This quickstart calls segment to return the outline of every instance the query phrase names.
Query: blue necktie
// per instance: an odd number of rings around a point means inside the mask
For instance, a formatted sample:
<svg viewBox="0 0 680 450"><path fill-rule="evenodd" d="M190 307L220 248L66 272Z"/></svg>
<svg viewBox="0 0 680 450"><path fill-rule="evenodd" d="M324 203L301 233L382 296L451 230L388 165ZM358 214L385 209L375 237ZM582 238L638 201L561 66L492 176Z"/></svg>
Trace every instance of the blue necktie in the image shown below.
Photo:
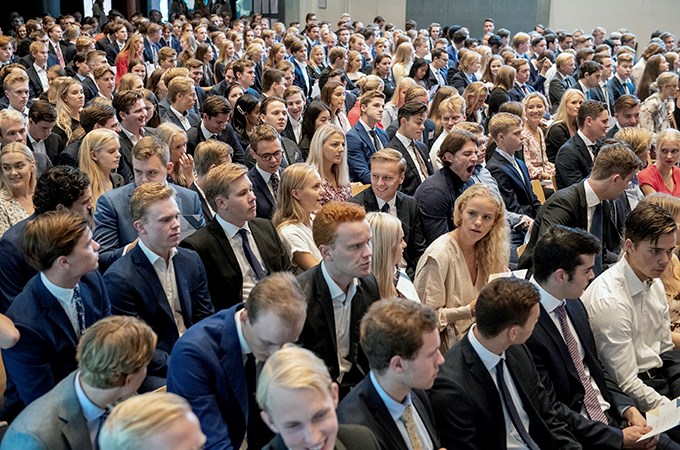
<svg viewBox="0 0 680 450"><path fill-rule="evenodd" d="M249 241L247 231L244 229L240 229L237 233L241 237L243 246L243 251L248 262L255 274L257 279L260 280L266 277L267 273L258 260L251 247Z"/></svg>
<svg viewBox="0 0 680 450"><path fill-rule="evenodd" d="M602 244L603 240L603 220L602 203L599 203L595 208L592 218L590 230L590 233L597 237ZM595 261L593 269L596 277L601 273L602 269L602 253L604 250L603 246L603 250L596 255Z"/></svg>
<svg viewBox="0 0 680 450"><path fill-rule="evenodd" d="M500 391L502 400L507 410L513 424L522 439L530 450L540 450L539 446L535 443L524 426L520 418L514 403L505 383L503 373L504 359L501 359L499 363L496 366L497 383L499 391Z"/></svg>
<svg viewBox="0 0 680 450"><path fill-rule="evenodd" d="M77 332L78 336L82 335L86 327L85 318L84 305L80 293L80 289L78 285L74 288L73 301L76 308L78 323L79 330Z"/></svg>

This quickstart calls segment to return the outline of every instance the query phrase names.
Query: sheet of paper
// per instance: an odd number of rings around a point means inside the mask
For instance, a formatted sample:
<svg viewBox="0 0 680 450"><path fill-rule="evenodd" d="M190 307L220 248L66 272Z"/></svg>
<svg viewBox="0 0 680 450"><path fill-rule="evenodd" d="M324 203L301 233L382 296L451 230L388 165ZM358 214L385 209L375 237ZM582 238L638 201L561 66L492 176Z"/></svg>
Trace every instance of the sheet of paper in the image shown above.
<svg viewBox="0 0 680 450"><path fill-rule="evenodd" d="M646 413L646 418L649 426L653 427L653 430L639 438L638 442L660 434L675 427L680 424L680 397L668 403L663 405Z"/></svg>
<svg viewBox="0 0 680 450"><path fill-rule="evenodd" d="M523 270L518 270L506 272L491 274L489 276L489 282L497 278L516 278L525 279L528 271L527 269L521 269Z"/></svg>

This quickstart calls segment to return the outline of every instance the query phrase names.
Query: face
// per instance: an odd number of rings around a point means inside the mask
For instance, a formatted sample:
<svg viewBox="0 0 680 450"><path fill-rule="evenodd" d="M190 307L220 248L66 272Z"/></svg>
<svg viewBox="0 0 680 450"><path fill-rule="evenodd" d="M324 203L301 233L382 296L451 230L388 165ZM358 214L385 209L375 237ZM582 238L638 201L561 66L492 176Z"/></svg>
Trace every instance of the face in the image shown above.
<svg viewBox="0 0 680 450"><path fill-rule="evenodd" d="M91 218L92 208L92 195L91 186L88 186L83 192L83 194L76 200L73 203L68 209L73 212L79 213L80 214L87 218Z"/></svg>
<svg viewBox="0 0 680 450"><path fill-rule="evenodd" d="M92 239L92 231L87 227L85 231L81 236L70 254L64 257L69 266L69 273L73 275L77 275L81 276L93 270L96 270L98 266L98 251L100 247L99 244Z"/></svg>
<svg viewBox="0 0 680 450"><path fill-rule="evenodd" d="M324 161L327 166L342 164L343 155L345 151L345 139L343 134L336 133L330 137L323 143L322 152Z"/></svg>
<svg viewBox="0 0 680 450"><path fill-rule="evenodd" d="M178 245L180 240L180 210L173 196L166 199L157 201L150 205L142 219L135 221L134 225L144 243L152 250L161 256L167 255L171 249Z"/></svg>
<svg viewBox="0 0 680 450"><path fill-rule="evenodd" d="M495 59L490 63L490 70L491 74L495 77L502 66L501 60Z"/></svg>
<svg viewBox="0 0 680 450"><path fill-rule="evenodd" d="M672 141L667 141L659 148L657 148L657 164L660 168L664 168L671 167L675 166L680 158L680 143Z"/></svg>
<svg viewBox="0 0 680 450"><path fill-rule="evenodd" d="M4 46L0 46L0 61L1 61L5 62L10 60L13 54L13 49L12 44Z"/></svg>
<svg viewBox="0 0 680 450"><path fill-rule="evenodd" d="M337 110L341 108L344 103L345 99L345 92L344 87L339 86L334 89L331 98L331 107Z"/></svg>
<svg viewBox="0 0 680 450"><path fill-rule="evenodd" d="M630 109L623 110L621 113L615 113L615 116L621 128L628 127L637 127L639 123L640 111L640 107L641 106L637 105Z"/></svg>
<svg viewBox="0 0 680 450"><path fill-rule="evenodd" d="M386 202L391 200L395 196L397 191L404 180L405 174L400 170L398 162L382 161L375 161L371 163L371 186L376 196Z"/></svg>
<svg viewBox="0 0 680 450"><path fill-rule="evenodd" d="M227 98L230 103L232 110L236 108L235 107L236 102L244 93L243 89L239 87L234 87L230 92Z"/></svg>
<svg viewBox="0 0 680 450"><path fill-rule="evenodd" d="M30 181L31 175L35 170L35 164L26 158L22 153L16 152L12 152L10 153L6 153L0 160L3 176L5 181L12 190L23 189L27 187Z"/></svg>
<svg viewBox="0 0 680 450"><path fill-rule="evenodd" d="M575 267L573 274L569 275L565 273L565 280L563 298L580 298L582 294L594 277L593 266L594 268L595 255L580 255L581 264Z"/></svg>
<svg viewBox="0 0 680 450"><path fill-rule="evenodd" d="M246 114L246 121L247 121L249 125L255 126L260 124L260 116L259 118L260 110L260 104L258 103L255 107L250 113Z"/></svg>
<svg viewBox="0 0 680 450"><path fill-rule="evenodd" d="M78 83L74 83L67 91L64 100L67 105L74 110L78 110L82 108L84 104L85 97L84 97L82 85Z"/></svg>
<svg viewBox="0 0 680 450"><path fill-rule="evenodd" d="M388 77L391 66L391 58L385 58L378 64L377 68L380 76L384 78L384 77Z"/></svg>
<svg viewBox="0 0 680 450"><path fill-rule="evenodd" d="M321 183L322 181L320 176L315 170L314 173L308 176L304 186L300 189L295 189L292 191L292 195L300 204L304 211L310 214L315 212L321 209Z"/></svg>
<svg viewBox="0 0 680 450"><path fill-rule="evenodd" d="M289 69L284 71L285 75L286 82L286 86L292 86L294 82L294 73L293 69Z"/></svg>
<svg viewBox="0 0 680 450"><path fill-rule="evenodd" d="M143 64L138 64L132 67L132 73L136 74L137 75L143 80L146 76L146 70Z"/></svg>
<svg viewBox="0 0 680 450"><path fill-rule="evenodd" d="M226 127L229 118L227 114L220 113L213 117L211 117L206 114L203 115L203 123L206 128L212 133L217 134L221 134Z"/></svg>
<svg viewBox="0 0 680 450"><path fill-rule="evenodd" d="M678 90L678 83L677 79L675 79L661 89L661 96L664 98L674 98L677 96Z"/></svg>
<svg viewBox="0 0 680 450"><path fill-rule="evenodd" d="M607 80L611 77L612 73L613 66L612 65L612 59L610 58L606 58L602 59L602 70L601 79L603 80Z"/></svg>
<svg viewBox="0 0 680 450"><path fill-rule="evenodd" d="M632 62L622 62L617 65L617 73L621 79L626 80L631 74L633 66Z"/></svg>
<svg viewBox="0 0 680 450"><path fill-rule="evenodd" d="M272 141L262 141L257 144L257 150L251 149L252 152L256 160L257 166L264 171L269 173L273 173L278 171L280 167L283 153L280 140L276 139Z"/></svg>
<svg viewBox="0 0 680 450"><path fill-rule="evenodd" d="M493 22L486 21L488 22L484 22L484 33L493 32L495 28L495 26Z"/></svg>
<svg viewBox="0 0 680 450"><path fill-rule="evenodd" d="M170 163L166 166L162 164L161 159L157 156L153 156L145 160L140 160L133 157L133 169L135 181L137 186L150 182L166 183L167 172L171 170L172 164Z"/></svg>
<svg viewBox="0 0 680 450"><path fill-rule="evenodd" d="M170 150L170 159L173 164L177 164L181 156L187 152L187 136L183 133L176 135L172 138L172 145L169 146Z"/></svg>
<svg viewBox="0 0 680 450"><path fill-rule="evenodd" d="M545 52L546 48L546 41L544 40L540 40L539 43L532 47L533 50L535 54L542 54Z"/></svg>
<svg viewBox="0 0 680 450"><path fill-rule="evenodd" d="M120 146L117 139L111 139L90 153L92 159L107 173L114 169L118 168L120 157Z"/></svg>
<svg viewBox="0 0 680 450"><path fill-rule="evenodd" d="M529 80L530 74L530 68L528 64L523 64L519 69L516 74L516 80L519 84L523 84L527 82Z"/></svg>
<svg viewBox="0 0 680 450"><path fill-rule="evenodd" d="M242 73L241 78L240 84L246 89L250 87L254 84L254 79L255 75L253 67L246 67Z"/></svg>
<svg viewBox="0 0 680 450"><path fill-rule="evenodd" d="M205 41L207 37L207 31L204 27L200 27L195 30L195 36L197 40L197 41L202 42L200 43L205 42Z"/></svg>
<svg viewBox="0 0 680 450"><path fill-rule="evenodd" d="M29 89L28 84L20 83L16 83L12 88L5 91L8 98L10 104L16 109L20 111L23 111L27 104L29 97Z"/></svg>
<svg viewBox="0 0 680 450"><path fill-rule="evenodd" d="M474 197L465 205L461 213L460 235L466 239L469 243L474 244L486 236L494 225L498 215L498 210L496 204L489 199L480 197Z"/></svg>
<svg viewBox="0 0 680 450"><path fill-rule="evenodd" d="M412 360L401 359L403 374L403 383L413 389L427 389L431 388L438 374L439 366L444 363L444 358L439 350L440 344L439 329L435 329L428 332L424 332L422 335L423 344Z"/></svg>
<svg viewBox="0 0 680 450"><path fill-rule="evenodd" d="M368 118L371 123L377 123L381 121L384 107L384 100L381 98L375 98L370 100L367 105L361 107L362 113Z"/></svg>
<svg viewBox="0 0 680 450"><path fill-rule="evenodd" d="M17 121L3 121L0 125L0 135L2 138L2 146L13 142L19 142L26 143L26 128L21 122Z"/></svg>
<svg viewBox="0 0 680 450"><path fill-rule="evenodd" d="M123 127L130 131L135 131L145 126L148 117L147 115L146 106L143 99L140 99L135 102L135 104L130 108L129 113L121 112L120 115L122 119Z"/></svg>
<svg viewBox="0 0 680 450"><path fill-rule="evenodd" d="M455 173L465 182L469 180L475 169L477 162L477 145L473 142L466 142L459 151L454 154L447 153L442 157L450 163L449 168Z"/></svg>
<svg viewBox="0 0 680 450"><path fill-rule="evenodd" d="M446 132L450 132L455 125L464 121L466 116L459 110L453 110L449 108L445 108L442 114L441 121Z"/></svg>
<svg viewBox="0 0 680 450"><path fill-rule="evenodd" d="M36 65L43 67L47 61L48 57L48 53L47 48L43 48L45 49L38 49L38 50L31 53L34 59Z"/></svg>
<svg viewBox="0 0 680 450"><path fill-rule="evenodd" d="M194 104L197 99L197 95L194 89L192 89L188 92L184 93L178 93L175 98L175 105L172 106L182 112L192 108Z"/></svg>
<svg viewBox="0 0 680 450"><path fill-rule="evenodd" d="M333 384L330 391L325 394L314 389L290 389L275 385L270 388L268 412L262 412L262 416L265 422L275 433L279 433L287 448L291 450L304 450L312 448L320 450L334 450L338 429L338 422L335 410L338 402L338 390L337 385Z"/></svg>
<svg viewBox="0 0 680 450"><path fill-rule="evenodd" d="M203 78L203 72L201 67L197 67L190 70L189 76L194 82L196 86L198 86Z"/></svg>
<svg viewBox="0 0 680 450"><path fill-rule="evenodd" d="M519 124L508 128L508 130L504 133L499 134L499 146L511 154L513 154L518 151L522 149L522 128Z"/></svg>
<svg viewBox="0 0 680 450"><path fill-rule="evenodd" d="M579 95L573 95L566 104L567 108L567 113L568 117L572 118L577 117L579 108L584 101L583 97Z"/></svg>
<svg viewBox="0 0 680 450"><path fill-rule="evenodd" d="M320 112L315 121L315 129L317 129L326 124L330 119L330 113L326 110L324 110Z"/></svg>
<svg viewBox="0 0 680 450"><path fill-rule="evenodd" d="M302 98L301 94L297 93L286 98L286 102L287 110L289 115L297 120L301 117L304 109L304 102Z"/></svg>
<svg viewBox="0 0 680 450"><path fill-rule="evenodd" d="M593 136L597 139L600 139L606 135L609 125L608 123L609 119L609 113L605 110L600 113L595 119L586 119L586 123L590 122L591 126L590 128Z"/></svg>
<svg viewBox="0 0 680 450"><path fill-rule="evenodd" d="M562 64L561 64L559 68L562 73L566 75L570 75L574 72L575 68L575 59L573 58L569 58Z"/></svg>
<svg viewBox="0 0 680 450"><path fill-rule="evenodd" d="M223 218L228 221L238 226L242 226L247 221L256 217L256 198L252 189L252 184L245 174L230 184L228 191L228 198L221 196L216 196L216 202Z"/></svg>
<svg viewBox="0 0 680 450"><path fill-rule="evenodd" d="M121 27L118 31L115 32L115 36L116 40L120 42L124 42L126 41L128 37L128 33L126 28L125 27Z"/></svg>
<svg viewBox="0 0 680 450"><path fill-rule="evenodd" d="M275 101L269 104L266 113L260 114L260 118L263 122L272 126L280 133L284 130L287 124L288 117L285 104L283 102Z"/></svg>
<svg viewBox="0 0 680 450"><path fill-rule="evenodd" d="M235 49L233 41L228 41L228 42L225 47L225 51L228 57L230 58L234 55Z"/></svg>
<svg viewBox="0 0 680 450"><path fill-rule="evenodd" d="M629 238L625 242L626 257L631 267L638 277L643 280L647 278L659 278L668 265L676 245L676 234L672 232L660 236L657 242L647 240L634 244Z"/></svg>
<svg viewBox="0 0 680 450"><path fill-rule="evenodd" d="M535 97L528 101L525 105L525 114L528 121L532 122L537 123L541 121L545 113L545 105L543 101L539 97Z"/></svg>
<svg viewBox="0 0 680 450"><path fill-rule="evenodd" d="M363 277L369 275L372 254L371 231L368 223L365 221L347 222L343 222L337 227L336 236L336 240L333 246L320 245L320 250L327 267L343 279L350 280L356 277Z"/></svg>
<svg viewBox="0 0 680 450"><path fill-rule="evenodd" d="M421 136L423 131L426 118L426 112L418 116L411 116L408 120L404 119L401 120L401 125L399 129L399 132L410 139L419 139Z"/></svg>

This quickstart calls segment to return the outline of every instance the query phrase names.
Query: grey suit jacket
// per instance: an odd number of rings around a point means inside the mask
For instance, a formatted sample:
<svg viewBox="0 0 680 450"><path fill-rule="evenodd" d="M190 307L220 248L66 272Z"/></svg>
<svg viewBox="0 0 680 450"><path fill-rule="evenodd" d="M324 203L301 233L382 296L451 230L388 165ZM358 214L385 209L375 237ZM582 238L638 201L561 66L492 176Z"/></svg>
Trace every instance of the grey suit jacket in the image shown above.
<svg viewBox="0 0 680 450"><path fill-rule="evenodd" d="M46 394L29 405L22 412L12 423L4 436L0 450L20 449L25 450L89 450L93 448L90 438L88 428L75 392L75 372L73 372Z"/></svg>

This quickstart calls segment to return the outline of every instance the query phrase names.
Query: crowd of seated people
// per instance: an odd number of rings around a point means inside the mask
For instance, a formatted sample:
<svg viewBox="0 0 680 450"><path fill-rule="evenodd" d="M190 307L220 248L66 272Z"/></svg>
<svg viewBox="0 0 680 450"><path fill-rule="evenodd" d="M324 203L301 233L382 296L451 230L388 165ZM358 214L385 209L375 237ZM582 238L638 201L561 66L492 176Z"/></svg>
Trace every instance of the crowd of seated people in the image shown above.
<svg viewBox="0 0 680 450"><path fill-rule="evenodd" d="M674 429L639 440L652 429L645 415L680 396L680 203L679 59L674 34L659 29L645 45L630 30L554 30L539 25L529 32L499 28L488 18L478 39L477 24L443 26L354 21L345 13L334 23L309 13L304 22L272 23L260 14L241 16L222 0L208 10L189 11L183 0L173 0L168 21L157 10L127 18L96 0L94 18L71 15L24 19L17 13L0 41L0 346L7 378L0 418L9 424L0 449L104 449L502 449L680 449L680 432ZM525 280L505 276L515 269L527 269Z"/></svg>

